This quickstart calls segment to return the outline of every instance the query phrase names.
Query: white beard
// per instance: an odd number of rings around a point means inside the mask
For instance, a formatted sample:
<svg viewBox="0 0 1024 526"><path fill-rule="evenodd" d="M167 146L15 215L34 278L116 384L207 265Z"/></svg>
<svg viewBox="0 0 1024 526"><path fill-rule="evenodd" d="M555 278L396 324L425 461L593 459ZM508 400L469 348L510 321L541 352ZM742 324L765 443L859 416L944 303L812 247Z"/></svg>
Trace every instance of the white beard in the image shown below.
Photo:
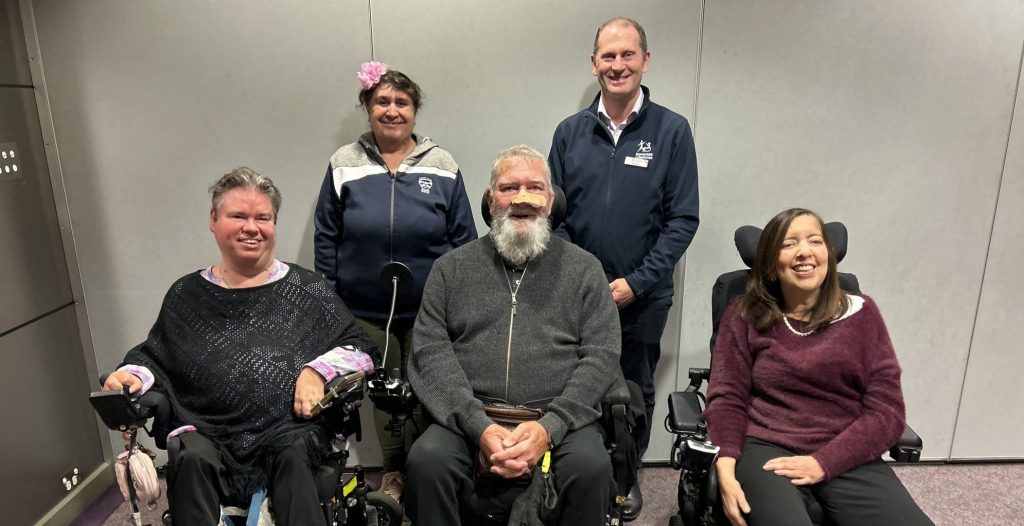
<svg viewBox="0 0 1024 526"><path fill-rule="evenodd" d="M491 236L497 251L509 264L520 268L530 259L537 256L545 250L550 239L551 229L546 216L539 216L527 223L528 229L524 232L517 232L514 220L509 219L511 209L500 211L492 209Z"/></svg>

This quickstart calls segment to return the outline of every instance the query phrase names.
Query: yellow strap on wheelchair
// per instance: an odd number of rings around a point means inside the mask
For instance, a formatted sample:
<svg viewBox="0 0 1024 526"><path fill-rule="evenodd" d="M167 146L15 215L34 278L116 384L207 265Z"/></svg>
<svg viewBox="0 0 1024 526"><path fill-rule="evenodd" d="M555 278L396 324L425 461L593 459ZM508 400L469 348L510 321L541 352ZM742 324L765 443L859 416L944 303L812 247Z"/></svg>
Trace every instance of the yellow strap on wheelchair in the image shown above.
<svg viewBox="0 0 1024 526"><path fill-rule="evenodd" d="M353 476L343 487L343 491L342 492L343 496L347 496L356 488L357 484L357 477Z"/></svg>
<svg viewBox="0 0 1024 526"><path fill-rule="evenodd" d="M542 473L546 474L549 472L551 455L550 450L549 450L544 453L541 464L541 469Z"/></svg>

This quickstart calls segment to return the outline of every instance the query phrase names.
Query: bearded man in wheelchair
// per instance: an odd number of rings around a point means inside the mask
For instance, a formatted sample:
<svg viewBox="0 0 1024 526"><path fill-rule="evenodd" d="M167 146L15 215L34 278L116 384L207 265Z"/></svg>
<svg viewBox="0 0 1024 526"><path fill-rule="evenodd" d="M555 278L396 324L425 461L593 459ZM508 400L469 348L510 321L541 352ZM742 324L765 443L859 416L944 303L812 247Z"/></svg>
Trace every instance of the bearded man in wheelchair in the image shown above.
<svg viewBox="0 0 1024 526"><path fill-rule="evenodd" d="M490 234L438 258L427 280L422 305L414 329L414 344L409 366L409 378L416 395L435 421L413 445L407 461L406 513L416 526L498 523L604 525L615 488L612 465L599 424L600 402L616 376L620 348L617 312L601 266L594 256L551 234L548 220L554 196L545 156L524 144L503 151L494 164L486 200L491 222Z"/></svg>
<svg viewBox="0 0 1024 526"><path fill-rule="evenodd" d="M177 437L181 450L172 457L168 482L170 503L176 524L211 525L218 523L221 503L248 504L250 495L265 487L278 525L310 525L327 523L317 496L314 474L333 437L314 417L327 380L357 371L372 372L380 357L374 344L356 324L352 315L325 280L309 270L275 259L275 227L282 199L272 180L242 166L222 177L209 188L212 198L209 224L221 254L220 262L179 278L166 294L157 320L145 341L128 352L121 366L105 378L104 390L159 391L169 399L173 413L169 437Z"/></svg>

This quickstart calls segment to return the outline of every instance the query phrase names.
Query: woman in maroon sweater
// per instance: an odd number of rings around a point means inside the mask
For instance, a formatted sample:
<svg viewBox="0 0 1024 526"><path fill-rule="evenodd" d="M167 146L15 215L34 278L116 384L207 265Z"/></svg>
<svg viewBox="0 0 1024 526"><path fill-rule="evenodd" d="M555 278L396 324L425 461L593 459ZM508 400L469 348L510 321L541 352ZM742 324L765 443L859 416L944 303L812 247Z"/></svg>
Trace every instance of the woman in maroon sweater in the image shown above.
<svg viewBox="0 0 1024 526"><path fill-rule="evenodd" d="M904 427L904 405L900 383L900 368L879 310L870 298L845 294L839 287L835 253L819 217L807 209L789 209L772 218L761 236L746 293L727 309L722 320L714 353L706 417L711 440L722 446L716 467L725 513L734 526L765 524L812 524L806 512L808 499L816 498L834 524L932 524L879 456L898 440Z"/></svg>

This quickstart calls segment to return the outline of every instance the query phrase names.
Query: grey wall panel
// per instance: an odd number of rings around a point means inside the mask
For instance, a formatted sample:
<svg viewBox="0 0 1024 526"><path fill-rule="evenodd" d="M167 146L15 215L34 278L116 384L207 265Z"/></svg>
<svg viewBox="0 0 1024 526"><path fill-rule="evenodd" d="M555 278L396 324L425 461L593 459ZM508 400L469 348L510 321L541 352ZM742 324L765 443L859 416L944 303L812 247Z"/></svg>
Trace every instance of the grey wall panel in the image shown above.
<svg viewBox="0 0 1024 526"><path fill-rule="evenodd" d="M1020 324L1022 317L1020 299L1024 293L1020 270L1024 255L1024 237L1021 230L1024 225L1024 94L1019 85L1012 127L978 309L952 450L952 458L1024 458L1024 408L1020 403L1020 375L1024 368L1024 356L1021 352Z"/></svg>
<svg viewBox="0 0 1024 526"><path fill-rule="evenodd" d="M278 229L277 257L312 267L312 212L330 154L361 124L353 88L359 63L371 53L366 2L314 1L297 4L268 1L127 2L112 0L77 2L41 0L33 2L42 61L76 243L97 363L102 372L115 366L130 347L144 339L156 316L164 291L178 276L216 262L220 255L208 230L208 185L233 167L245 164L272 177L282 190L283 204Z"/></svg>
<svg viewBox="0 0 1024 526"><path fill-rule="evenodd" d="M426 10L408 8L409 3L393 0L372 1L375 57L410 75L426 92L426 103L417 118L417 129L451 151L460 165L477 217L479 233L487 232L476 208L488 182L491 166L499 150L523 142L547 153L555 128L560 121L591 103L599 89L591 70L590 56L597 27L612 16L630 15L644 25L652 58L644 83L651 88L651 99L686 116L692 116L700 13L700 1L632 3L626 10L621 2L608 1L577 3L523 1L513 4L464 1L435 2ZM664 399L675 388L679 313L675 309L665 333L664 350L656 379L661 401L654 420L659 423L665 414ZM671 443L661 426L656 424L647 459L667 459ZM409 36L411 27L430 27L429 38ZM348 141L369 127L365 123L349 132Z"/></svg>
<svg viewBox="0 0 1024 526"><path fill-rule="evenodd" d="M0 0L0 84L25 85L32 85L28 64L25 43L25 37L22 27L18 0Z"/></svg>
<svg viewBox="0 0 1024 526"><path fill-rule="evenodd" d="M829 220L843 220L850 229L850 252L841 269L859 274L864 290L879 303L904 369L903 382L910 421L925 438L925 457L942 458L948 455L982 273L1017 73L1024 15L1019 2L958 3L910 2L709 2L706 8L698 110L697 151L701 157L702 225L687 260L686 289L683 312L683 362L707 361L707 336L711 333L706 296L718 274L743 266L732 245L732 230L745 223L763 226L775 213L792 206L811 206Z"/></svg>
<svg viewBox="0 0 1024 526"><path fill-rule="evenodd" d="M8 330L69 302L72 298L48 174L39 128L39 123L32 88L2 87L0 91L0 147L4 155L0 160L0 245L0 295L3 307L0 311L0 333ZM10 158L11 149L17 152L15 158Z"/></svg>
<svg viewBox="0 0 1024 526"><path fill-rule="evenodd" d="M0 474L0 509L4 510L4 524L30 524L49 510L66 493L61 483L61 477L75 466L84 475L91 473L103 460L94 414L86 398L91 388L84 374L84 367L73 308L68 307L0 338L0 354L5 364L0 372L0 421L5 422L5 430L0 435L0 449L3 453L4 468Z"/></svg>
<svg viewBox="0 0 1024 526"><path fill-rule="evenodd" d="M182 273L211 263L219 256L206 230L206 184L237 164L249 164L275 178L285 194L278 246L280 258L311 265L312 209L329 153L367 128L365 116L355 106L355 69L370 56L369 8L373 8L375 56L412 75L428 95L417 129L451 150L461 165L475 206L497 150L524 141L546 151L556 122L589 102L597 90L588 62L595 26L624 9L621 3L543 3L531 0L514 5L444 1L422 10L394 0L351 3L316 1L297 6L268 1L148 2L34 0L33 4L56 134L100 370L112 368L128 347L145 337L166 287ZM647 26L653 57L647 80L655 100L694 120L701 171L702 224L686 261L685 294L672 309L658 380L660 399L676 383L677 371L708 362L709 290L716 275L741 265L730 242L733 228L744 223L762 224L780 209L802 203L850 224L853 246L844 270L858 272L885 314L902 361L911 420L928 439L927 457L947 456L981 277L1017 70L1022 15L1019 1L964 5L918 1L901 3L708 2L705 23L698 108L693 108L701 2L643 2L627 9ZM656 433L648 458L665 458L668 437ZM372 446L364 461L376 462Z"/></svg>

